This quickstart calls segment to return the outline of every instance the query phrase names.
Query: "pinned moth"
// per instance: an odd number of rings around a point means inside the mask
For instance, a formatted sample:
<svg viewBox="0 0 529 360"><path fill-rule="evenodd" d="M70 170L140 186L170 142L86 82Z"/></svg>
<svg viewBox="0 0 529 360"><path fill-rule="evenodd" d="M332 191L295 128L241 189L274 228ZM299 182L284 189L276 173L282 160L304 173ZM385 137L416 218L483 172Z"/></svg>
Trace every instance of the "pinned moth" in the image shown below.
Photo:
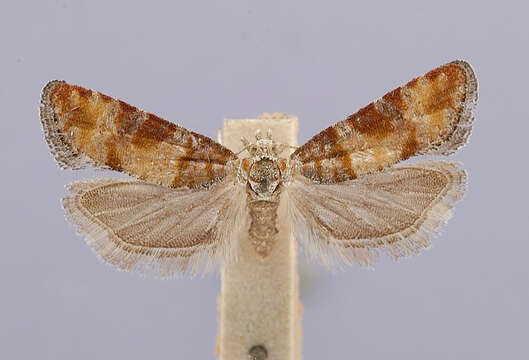
<svg viewBox="0 0 529 360"><path fill-rule="evenodd" d="M60 81L50 81L42 91L40 116L46 140L59 166L64 169L77 169L89 166L114 170L134 176L136 180L98 179L76 182L67 187L73 193L63 199L63 206L69 219L102 259L124 270L154 268L164 277L180 272L195 273L216 264L235 260L239 232L246 230L257 255L266 258L273 251L277 230L277 213L280 202L286 201L288 218L299 240L304 242L309 254L326 262L335 259L371 266L380 252L386 252L396 258L409 255L429 246L429 237L450 217L452 205L463 195L466 175L455 162L434 161L395 166L399 162L417 155L449 155L467 142L473 119L472 110L477 100L477 81L471 65L463 61L454 61L431 71L390 92L347 118L324 130L288 155L289 147L274 141L272 133L256 134L255 142L243 140L243 149L237 154L210 139L105 95Z"/></svg>

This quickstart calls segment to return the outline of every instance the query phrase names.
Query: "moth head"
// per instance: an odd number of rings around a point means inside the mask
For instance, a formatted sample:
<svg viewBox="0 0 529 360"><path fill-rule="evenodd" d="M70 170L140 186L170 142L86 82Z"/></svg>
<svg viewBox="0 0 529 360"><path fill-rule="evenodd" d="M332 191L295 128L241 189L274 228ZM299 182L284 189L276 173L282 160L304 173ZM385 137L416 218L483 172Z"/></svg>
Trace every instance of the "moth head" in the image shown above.
<svg viewBox="0 0 529 360"><path fill-rule="evenodd" d="M250 143L246 138L242 137L241 140L244 146L243 150L247 150L251 157L257 161L261 159L266 158L273 160L276 160L281 153L287 148L287 146L279 143L275 142L272 137L272 132L269 128L264 138L260 129L258 129L255 135L256 143Z"/></svg>

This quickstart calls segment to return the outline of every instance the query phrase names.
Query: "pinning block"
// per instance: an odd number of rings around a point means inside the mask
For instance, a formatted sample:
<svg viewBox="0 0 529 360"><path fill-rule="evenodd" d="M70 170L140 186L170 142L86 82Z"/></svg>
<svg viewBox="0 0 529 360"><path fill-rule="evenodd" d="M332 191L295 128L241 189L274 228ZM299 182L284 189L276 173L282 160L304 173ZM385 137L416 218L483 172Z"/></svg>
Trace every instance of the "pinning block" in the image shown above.
<svg viewBox="0 0 529 360"><path fill-rule="evenodd" d="M238 261L223 267L221 275L222 280L221 291L219 298L219 328L218 343L221 360L244 359L255 357L256 349L268 360L301 360L301 319L299 297L298 258L298 247L291 234L288 223L282 220L286 218L284 204L280 204L278 216L278 239L270 254L264 258L256 253L250 241L247 230L242 232L239 239ZM270 129L276 142L297 146L298 121L296 117L280 114L266 114L256 119L225 120L222 132L219 136L222 144L237 153L244 147L240 138L254 139L258 128L264 135Z"/></svg>

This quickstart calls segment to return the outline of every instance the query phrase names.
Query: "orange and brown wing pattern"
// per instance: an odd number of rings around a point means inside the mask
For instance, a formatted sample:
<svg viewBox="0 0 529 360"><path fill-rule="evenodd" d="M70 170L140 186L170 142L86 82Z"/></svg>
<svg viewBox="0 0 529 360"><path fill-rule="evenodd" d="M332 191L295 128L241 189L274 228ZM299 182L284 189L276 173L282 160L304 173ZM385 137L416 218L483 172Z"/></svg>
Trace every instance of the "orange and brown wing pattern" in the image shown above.
<svg viewBox="0 0 529 360"><path fill-rule="evenodd" d="M41 118L46 139L56 160L62 168L81 168L88 165L112 169L136 176L141 179L171 187L187 187L194 188L206 186L225 177L227 161L236 157L231 151L207 137L197 134L123 102L100 93L60 81L52 81L45 86L42 93Z"/></svg>
<svg viewBox="0 0 529 360"><path fill-rule="evenodd" d="M360 175L381 170L414 155L425 154L449 154L465 144L470 133L473 116L471 111L477 99L477 81L471 65L463 61L454 61L431 71L388 93L359 111L316 135L292 154L291 159L299 162L301 174L318 183L335 183L353 179Z"/></svg>

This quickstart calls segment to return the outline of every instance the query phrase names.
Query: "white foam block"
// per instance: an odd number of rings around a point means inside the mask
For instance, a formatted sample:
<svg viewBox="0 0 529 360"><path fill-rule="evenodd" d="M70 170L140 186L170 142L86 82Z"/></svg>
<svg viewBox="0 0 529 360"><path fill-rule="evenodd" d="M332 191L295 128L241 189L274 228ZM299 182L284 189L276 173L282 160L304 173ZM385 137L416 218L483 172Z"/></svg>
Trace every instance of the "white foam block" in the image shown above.
<svg viewBox="0 0 529 360"><path fill-rule="evenodd" d="M264 345L268 354L267 360L301 360L301 306L299 300L298 247L294 239L290 236L289 225L286 221L284 201L279 206L278 223L278 239L270 255L263 259L256 254L248 238L247 232L243 232L240 237L238 262L225 266L221 275L222 283L219 298L219 324L218 347L221 360L247 359L250 348L256 345ZM221 138L224 145L236 153L242 149L241 136L254 143L256 130L261 129L264 135L268 129L272 130L273 139L277 142L297 146L298 121L296 117L279 114L265 115L255 119L225 120ZM288 156L288 151L281 155Z"/></svg>

